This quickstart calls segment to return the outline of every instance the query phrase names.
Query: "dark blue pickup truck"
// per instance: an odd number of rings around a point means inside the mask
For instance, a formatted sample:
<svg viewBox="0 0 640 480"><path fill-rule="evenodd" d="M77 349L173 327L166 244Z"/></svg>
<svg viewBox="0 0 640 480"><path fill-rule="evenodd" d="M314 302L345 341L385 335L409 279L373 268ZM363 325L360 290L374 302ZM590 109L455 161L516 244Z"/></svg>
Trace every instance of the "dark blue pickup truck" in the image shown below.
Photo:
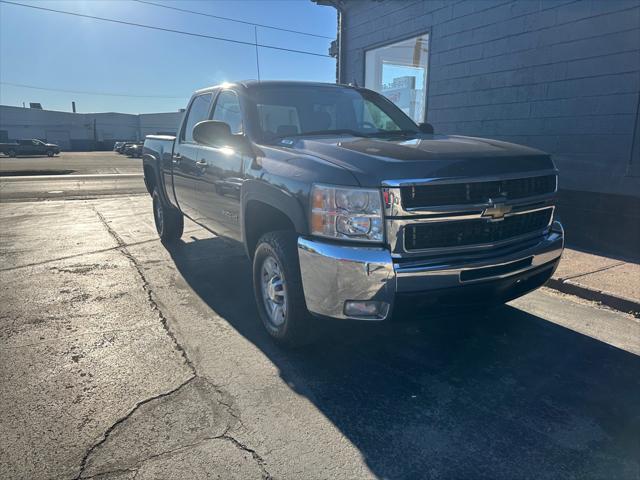
<svg viewBox="0 0 640 480"><path fill-rule="evenodd" d="M177 136L147 136L143 153L145 182L152 199L157 232L166 244L179 240L185 215L216 234L242 243L253 263L255 297L262 322L272 338L291 345L307 341L314 333L313 321L324 318L387 321L399 303L407 303L425 314L442 306L470 305L480 307L508 301L543 285L558 265L564 244L563 228L554 215L558 173L550 156L540 151L500 141L458 136L435 135L429 124L417 124L383 96L366 89L342 85L294 82L239 82L199 90L191 98Z"/></svg>
<svg viewBox="0 0 640 480"><path fill-rule="evenodd" d="M37 139L25 139L12 143L6 143L0 144L0 152L8 156L13 157L21 155L46 155L50 157L60 153L61 150L59 146L55 144L47 143Z"/></svg>

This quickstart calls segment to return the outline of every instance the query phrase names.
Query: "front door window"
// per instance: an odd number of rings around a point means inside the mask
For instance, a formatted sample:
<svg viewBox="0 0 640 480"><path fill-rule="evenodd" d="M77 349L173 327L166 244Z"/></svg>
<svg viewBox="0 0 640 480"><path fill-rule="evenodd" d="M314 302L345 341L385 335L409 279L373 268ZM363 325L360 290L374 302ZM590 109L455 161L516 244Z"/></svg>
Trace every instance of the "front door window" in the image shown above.
<svg viewBox="0 0 640 480"><path fill-rule="evenodd" d="M240 105L239 100L235 92L229 90L225 90L220 93L216 102L213 116L213 120L223 122L228 124L232 134L241 134L243 131L243 125Z"/></svg>
<svg viewBox="0 0 640 480"><path fill-rule="evenodd" d="M192 102L181 134L181 141L189 143L193 143L193 129L196 124L208 118L212 100L212 94L208 93L196 97Z"/></svg>

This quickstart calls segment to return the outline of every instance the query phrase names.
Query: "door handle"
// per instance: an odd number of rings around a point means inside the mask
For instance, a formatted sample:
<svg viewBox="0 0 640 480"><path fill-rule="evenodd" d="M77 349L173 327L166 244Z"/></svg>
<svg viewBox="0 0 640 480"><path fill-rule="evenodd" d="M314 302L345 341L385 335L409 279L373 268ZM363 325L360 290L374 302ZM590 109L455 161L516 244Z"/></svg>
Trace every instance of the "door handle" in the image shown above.
<svg viewBox="0 0 640 480"><path fill-rule="evenodd" d="M172 160L174 164L180 163L182 156L181 158L181 154L177 153L175 155L174 153Z"/></svg>
<svg viewBox="0 0 640 480"><path fill-rule="evenodd" d="M196 164L200 166L206 166L207 164L206 160L204 159L202 159L196 162Z"/></svg>

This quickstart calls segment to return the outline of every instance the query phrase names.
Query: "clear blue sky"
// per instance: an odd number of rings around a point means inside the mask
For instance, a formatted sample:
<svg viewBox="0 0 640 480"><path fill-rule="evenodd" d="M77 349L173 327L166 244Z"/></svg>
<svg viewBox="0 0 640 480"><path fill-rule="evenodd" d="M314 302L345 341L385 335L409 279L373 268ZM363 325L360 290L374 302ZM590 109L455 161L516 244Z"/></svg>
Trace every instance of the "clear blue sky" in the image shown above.
<svg viewBox="0 0 640 480"><path fill-rule="evenodd" d="M0 81L55 89L153 96L175 96L179 98L152 98L122 97L37 90L0 84L0 104L18 106L38 101L48 110L70 111L74 99L79 112L99 112L110 111L136 113L175 111L183 107L193 90L221 82L257 78L254 47L64 15L0 3ZM254 42L254 30L251 26L180 12L127 0L51 0L47 1L15 0L20 3L239 40ZM336 33L336 13L333 8L319 6L308 0L167 1L153 0L155 3L333 37ZM261 79L290 79L335 82L335 59L260 48ZM258 43L326 54L332 40L258 28Z"/></svg>

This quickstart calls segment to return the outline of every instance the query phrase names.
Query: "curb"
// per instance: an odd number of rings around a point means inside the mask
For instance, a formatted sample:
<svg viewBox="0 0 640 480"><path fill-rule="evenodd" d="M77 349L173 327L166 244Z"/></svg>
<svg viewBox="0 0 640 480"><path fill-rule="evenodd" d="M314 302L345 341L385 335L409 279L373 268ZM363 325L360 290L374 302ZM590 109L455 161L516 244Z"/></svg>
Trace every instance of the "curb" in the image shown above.
<svg viewBox="0 0 640 480"><path fill-rule="evenodd" d="M616 296L609 293L588 288L571 283L568 283L563 279L551 278L546 282L545 286L554 290L579 297L588 300L600 303L606 306L619 311L630 314L637 318L640 318L640 302L635 300Z"/></svg>

